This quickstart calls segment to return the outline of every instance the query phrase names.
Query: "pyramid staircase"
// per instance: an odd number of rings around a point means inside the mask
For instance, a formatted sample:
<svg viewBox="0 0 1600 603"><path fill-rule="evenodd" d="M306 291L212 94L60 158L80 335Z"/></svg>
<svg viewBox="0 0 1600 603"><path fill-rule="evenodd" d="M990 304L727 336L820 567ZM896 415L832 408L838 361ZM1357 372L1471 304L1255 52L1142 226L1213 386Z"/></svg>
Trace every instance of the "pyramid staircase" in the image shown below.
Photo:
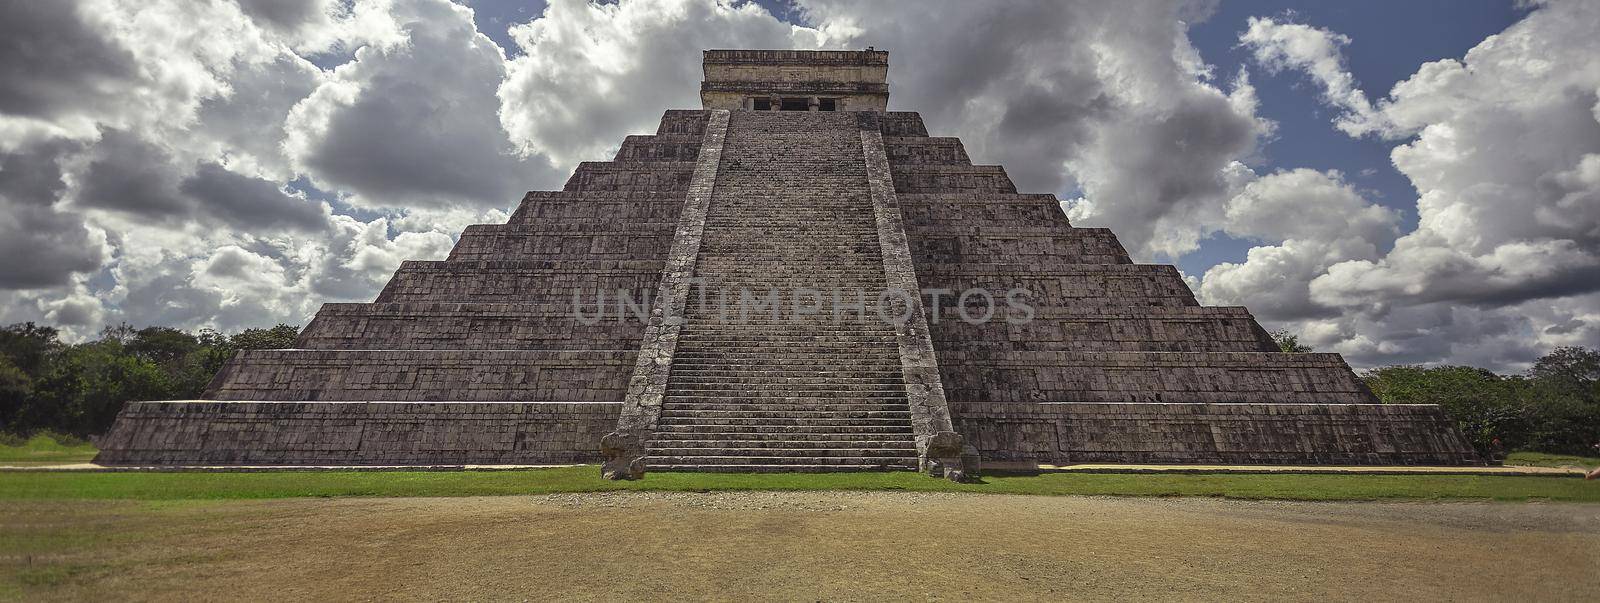
<svg viewBox="0 0 1600 603"><path fill-rule="evenodd" d="M823 471L915 469L917 460L894 326L878 315L876 300L886 282L856 117L848 113L740 111L732 114L696 264L697 291L690 297L648 463L652 470L749 471ZM740 303L742 296L765 304L774 292L781 306L775 310ZM865 302L834 315L834 292L846 303ZM816 314L796 313L797 302Z"/></svg>

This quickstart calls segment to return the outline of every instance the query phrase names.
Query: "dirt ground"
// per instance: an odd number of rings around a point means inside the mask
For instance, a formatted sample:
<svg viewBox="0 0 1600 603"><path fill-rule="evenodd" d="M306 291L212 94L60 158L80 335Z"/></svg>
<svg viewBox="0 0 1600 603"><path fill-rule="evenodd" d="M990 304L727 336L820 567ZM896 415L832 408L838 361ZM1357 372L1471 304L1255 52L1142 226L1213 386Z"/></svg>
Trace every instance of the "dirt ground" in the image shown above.
<svg viewBox="0 0 1600 603"><path fill-rule="evenodd" d="M0 548L0 577L11 597L30 599L299 600L781 599L786 600L976 599L1455 599L1596 600L1600 595L1600 505L1457 503L1302 503L1185 499L1154 499L887 493L622 493L480 498L332 499L207 502L0 502Z"/></svg>

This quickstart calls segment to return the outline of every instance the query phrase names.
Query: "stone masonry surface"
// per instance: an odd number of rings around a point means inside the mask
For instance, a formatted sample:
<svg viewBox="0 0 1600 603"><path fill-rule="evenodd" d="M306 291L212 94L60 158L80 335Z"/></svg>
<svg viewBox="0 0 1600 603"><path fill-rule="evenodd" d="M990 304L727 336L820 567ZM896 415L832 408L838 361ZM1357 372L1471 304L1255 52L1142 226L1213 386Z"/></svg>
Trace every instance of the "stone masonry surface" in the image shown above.
<svg viewBox="0 0 1600 603"><path fill-rule="evenodd" d="M1011 403L1003 404L954 404L958 428L979 450L987 463L1025 467L1031 464L1130 463L1406 465L1454 465L1463 463L1460 439L1452 423L1435 406L1367 404L1287 404Z"/></svg>
<svg viewBox="0 0 1600 603"><path fill-rule="evenodd" d="M646 321L625 313L589 323L578 314L596 315L601 295L649 298L664 266L709 113L702 111L667 111L656 136L631 136L613 163L585 162L561 191L530 191L505 225L469 226L445 262L405 262L374 304L326 304L289 350L245 351L230 361L204 394L217 401L142 402L129 405L102 442L101 463L131 465L524 464L600 461L599 438L615 428Z"/></svg>
<svg viewBox="0 0 1600 603"><path fill-rule="evenodd" d="M954 434L936 355L928 329L927 314L920 294L909 297L908 320L894 324L912 423L917 439L922 471L934 470L930 463L959 464L959 459L934 460L938 453L929 450L931 442L937 441L941 434ZM876 114L864 114L858 120L864 159L888 289L915 292L920 289L884 146ZM960 457L958 448L945 452L947 457ZM977 467L956 469L962 471L976 471Z"/></svg>
<svg viewBox="0 0 1600 603"><path fill-rule="evenodd" d="M469 226L445 261L405 261L373 303L324 305L291 349L244 351L228 362L199 401L131 402L102 441L102 463L133 465L232 464L526 464L606 461L606 472L623 476L651 470L796 471L970 467L977 456L1002 466L1081 463L1463 464L1479 462L1438 406L1381 405L1337 354L1283 354L1245 307L1202 307L1174 267L1135 263L1111 231L1070 225L1053 194L1019 193L1002 166L974 165L959 138L931 137L918 113L887 110L887 52L730 50L706 52L701 110L666 110L655 133L627 136L611 161L582 162L560 190L528 192L505 224ZM791 300L806 290L860 289L866 300L859 315L797 314L730 318L718 301L743 289ZM908 288L932 292L913 301L887 299L883 311L912 308L912 320L896 324L877 319L877 292ZM1020 290L1027 309L1003 305L981 320L983 294L998 300ZM592 320L622 297L638 310Z"/></svg>
<svg viewBox="0 0 1600 603"><path fill-rule="evenodd" d="M593 443L614 426L620 403L249 402L173 401L130 403L100 444L104 451L96 461L105 464L160 465L388 465L525 464L596 462L600 455Z"/></svg>
<svg viewBox="0 0 1600 603"><path fill-rule="evenodd" d="M616 430L635 439L650 437L658 424L691 290L708 210L717 176L729 119L728 110L711 111L692 180L677 225L675 238L659 281L658 290L630 378L623 409ZM644 450L628 450L626 463L639 463Z"/></svg>
<svg viewBox="0 0 1600 603"><path fill-rule="evenodd" d="M826 471L916 467L918 436L951 429L941 396L929 401L939 384L930 344L924 357L912 359L908 372L897 331L870 311L841 318L826 314L724 318L721 298L746 291L759 295L775 292L786 301L802 291L860 290L870 300L891 285L916 286L902 237L899 257L886 256L877 218L858 116L849 112L733 112L729 120L693 273L699 293L687 308L664 390L661 414L650 435L648 468L675 470ZM895 283L885 268L896 265Z"/></svg>

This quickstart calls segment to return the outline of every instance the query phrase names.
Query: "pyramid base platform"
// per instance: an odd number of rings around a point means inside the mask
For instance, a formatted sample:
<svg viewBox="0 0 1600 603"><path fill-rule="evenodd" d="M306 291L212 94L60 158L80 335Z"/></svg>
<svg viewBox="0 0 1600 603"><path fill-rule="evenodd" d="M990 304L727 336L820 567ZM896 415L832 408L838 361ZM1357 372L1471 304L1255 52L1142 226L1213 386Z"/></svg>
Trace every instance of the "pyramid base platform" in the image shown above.
<svg viewBox="0 0 1600 603"><path fill-rule="evenodd" d="M94 463L115 466L223 465L228 466L299 465L511 465L590 463L602 461L598 445L602 436L615 429L621 403L553 402L230 402L197 400L128 403L110 432L98 442L101 451Z"/></svg>
<svg viewBox="0 0 1600 603"><path fill-rule="evenodd" d="M1262 465L1419 465L1452 466L1483 464L1438 405L1343 404L1191 403L951 403L956 428L980 451L986 465L1125 463Z"/></svg>
<svg viewBox="0 0 1600 603"><path fill-rule="evenodd" d="M598 440L615 427L621 403L545 402L372 402L164 401L129 403L110 432L98 442L102 451L94 462L107 466L526 465L601 462ZM1273 465L1407 465L1462 466L1483 464L1438 406L1364 404L1019 403L952 403L956 427L992 466L1055 465L1094 463Z"/></svg>

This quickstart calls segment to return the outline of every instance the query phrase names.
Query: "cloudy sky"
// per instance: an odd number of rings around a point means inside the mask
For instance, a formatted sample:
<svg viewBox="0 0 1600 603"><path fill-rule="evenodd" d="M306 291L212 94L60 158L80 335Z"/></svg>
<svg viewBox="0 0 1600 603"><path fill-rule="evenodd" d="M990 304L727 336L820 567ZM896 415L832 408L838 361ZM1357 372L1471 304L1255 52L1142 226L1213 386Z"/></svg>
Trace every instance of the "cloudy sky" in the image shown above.
<svg viewBox="0 0 1600 603"><path fill-rule="evenodd" d="M653 2L378 0L0 0L0 323L39 320L82 338L116 322L227 329L306 321L323 301L370 301L402 259L442 259L465 224L502 222L524 190L558 188L579 160L607 159L626 134L651 132L664 108L696 108L701 48L879 48L891 51L892 109L921 111L934 134L962 136L976 162L1004 164L1024 191L1056 193L1076 225L1113 227L1138 260L1177 263L1205 304L1246 304L1269 328L1290 327L1319 350L1343 352L1352 364L1463 363L1516 371L1551 346L1600 343L1600 2L1404 2L1211 3L899 2L662 0Z"/></svg>

